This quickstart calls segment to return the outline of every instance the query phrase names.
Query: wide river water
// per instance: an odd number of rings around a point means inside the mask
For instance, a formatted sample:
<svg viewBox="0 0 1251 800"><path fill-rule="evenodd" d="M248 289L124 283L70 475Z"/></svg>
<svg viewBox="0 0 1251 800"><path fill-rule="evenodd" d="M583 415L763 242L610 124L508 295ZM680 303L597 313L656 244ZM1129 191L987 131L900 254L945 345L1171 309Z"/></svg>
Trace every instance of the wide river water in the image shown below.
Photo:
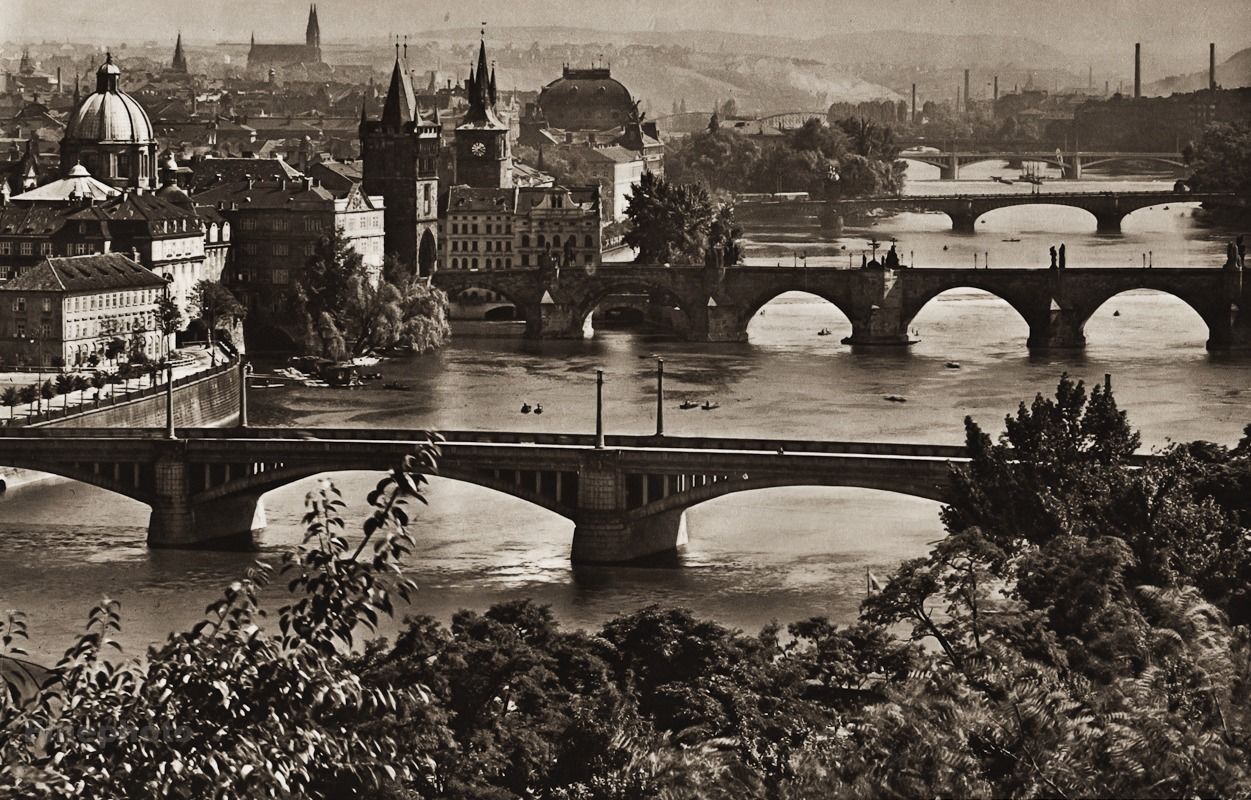
<svg viewBox="0 0 1251 800"><path fill-rule="evenodd" d="M1199 438L1232 445L1251 418L1251 358L1215 357L1204 351L1205 325L1181 300L1153 293L1126 293L1110 300L1088 323L1086 352L1031 358L1025 347L1027 326L1006 303L979 292L958 290L938 296L914 321L922 340L908 351L853 353L839 342L851 326L835 308L806 294L785 295L766 306L752 323L747 344L699 345L635 331L602 331L584 342L525 343L508 323L465 325L445 351L424 358L382 363L383 380L410 384L413 392L290 388L252 391L252 423L259 425L509 429L590 432L593 428L594 369L606 369L608 431L642 433L654 429L654 355L666 358L667 431L671 433L960 443L966 413L996 434L1019 401L1050 391L1063 371L1093 383L1112 373L1117 396L1150 447ZM679 604L745 630L820 614L849 622L863 597L866 568L882 575L942 535L937 503L888 493L854 489L798 488L739 493L689 511L690 544L678 567L574 567L567 561L573 523L515 499L474 486L436 479L413 527L420 543L408 566L421 588L411 611L447 618L455 610L525 596L550 604L568 627L586 626L649 603ZM312 482L291 485L265 496L269 523L256 553L149 551L144 545L147 507L91 487L55 479L10 492L0 503L0 609L20 608L30 615L33 654L46 660L59 655L102 594L122 601L126 650L133 653L196 621L206 605L256 558L273 561L299 541L302 501ZM810 263L838 263L874 237L915 253L916 264L970 264L973 250L991 253L991 265L1045 265L1047 244L1066 241L1070 264L1132 265L1149 249L1156 265L1220 265L1230 232L1203 227L1190 206L1136 211L1118 236L1095 235L1093 219L1071 209L1047 206L994 211L974 236L952 234L942 216L902 215L823 243L794 226L748 233L752 263L786 262L806 251ZM332 475L358 520L376 474ZM1018 190L985 181L913 181L910 192ZM1053 185L1063 189L1163 188L1168 182L1117 179ZM677 410L687 397L719 401L716 411ZM521 402L543 403L543 416L518 414ZM886 402L885 395L904 395L906 403Z"/></svg>

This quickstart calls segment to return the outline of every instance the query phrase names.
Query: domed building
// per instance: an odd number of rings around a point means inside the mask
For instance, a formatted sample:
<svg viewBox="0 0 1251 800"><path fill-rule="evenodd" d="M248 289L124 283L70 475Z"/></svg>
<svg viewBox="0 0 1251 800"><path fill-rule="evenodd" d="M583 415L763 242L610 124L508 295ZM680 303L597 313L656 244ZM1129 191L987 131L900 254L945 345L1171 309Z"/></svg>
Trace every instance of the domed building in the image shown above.
<svg viewBox="0 0 1251 800"><path fill-rule="evenodd" d="M612 78L609 67L597 67L581 69L564 66L561 77L543 87L537 99L537 109L548 127L569 131L600 131L622 127L629 121L635 105L627 88L620 82Z"/></svg>
<svg viewBox="0 0 1251 800"><path fill-rule="evenodd" d="M156 151L157 144L152 125L147 113L137 101L119 89L121 70L113 63L111 52L97 71L96 90L77 105L66 127L61 146L61 168L66 174L77 164L81 164L95 178L116 188L153 189L157 187Z"/></svg>

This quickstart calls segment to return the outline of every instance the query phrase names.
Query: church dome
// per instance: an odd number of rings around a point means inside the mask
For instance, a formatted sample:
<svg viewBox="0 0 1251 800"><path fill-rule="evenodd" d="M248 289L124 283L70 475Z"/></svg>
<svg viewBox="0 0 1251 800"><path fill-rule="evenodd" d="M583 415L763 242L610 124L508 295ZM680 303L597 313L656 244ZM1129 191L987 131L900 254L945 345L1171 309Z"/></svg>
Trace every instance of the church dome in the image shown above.
<svg viewBox="0 0 1251 800"><path fill-rule="evenodd" d="M118 89L118 85L121 72L109 54L97 72L97 90L84 99L74 112L65 130L65 138L105 143L150 143L156 140L148 114L137 101Z"/></svg>
<svg viewBox="0 0 1251 800"><path fill-rule="evenodd" d="M551 127L562 129L603 130L624 125L635 107L628 89L620 82L612 78L609 68L576 69L565 66L562 77L543 87L536 104Z"/></svg>

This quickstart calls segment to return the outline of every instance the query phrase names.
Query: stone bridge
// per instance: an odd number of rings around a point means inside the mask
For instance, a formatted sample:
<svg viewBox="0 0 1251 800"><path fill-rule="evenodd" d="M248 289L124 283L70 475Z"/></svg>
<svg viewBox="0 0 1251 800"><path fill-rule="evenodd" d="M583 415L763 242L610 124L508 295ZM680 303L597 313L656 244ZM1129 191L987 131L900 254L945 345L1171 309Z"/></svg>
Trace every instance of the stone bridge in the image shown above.
<svg viewBox="0 0 1251 800"><path fill-rule="evenodd" d="M823 208L826 223L837 231L841 229L844 215L861 214L875 210L934 212L944 213L950 217L955 232L975 233L977 220L990 211L1011 206L1034 205L1054 205L1078 208L1086 211L1096 218L1097 231L1103 233L1120 232L1123 218L1136 210L1155 206L1183 203L1203 203L1213 205L1246 207L1246 202L1232 193L1153 192L1053 192L885 198L872 198L831 201Z"/></svg>
<svg viewBox="0 0 1251 800"><path fill-rule="evenodd" d="M1047 164L1060 170L1065 178L1077 180L1083 178L1083 168L1118 162L1150 162L1181 168L1188 166L1182 153L1142 152L1084 152L1039 151L1031 152L1007 150L996 151L959 151L945 152L933 150L905 150L899 155L900 159L925 163L939 168L941 180L957 180L961 166L988 161L1028 161Z"/></svg>
<svg viewBox="0 0 1251 800"><path fill-rule="evenodd" d="M1251 288L1244 288L1242 270L1195 268L970 269L966 268L866 269L761 267L661 267L631 264L612 264L590 269L470 271L438 271L433 282L453 296L470 288L487 289L511 300L526 323L526 335L533 338L581 338L588 335L592 311L609 297L624 294L646 294L657 304L680 309L685 323L678 328L690 340L706 342L746 342L748 324L760 308L783 292L805 291L836 305L852 323L852 335L843 341L854 346L906 345L915 341L911 321L935 296L954 288L972 288L986 291L1008 302L1029 325L1028 347L1038 350L1084 347L1086 321L1105 301L1126 290L1151 289L1174 295L1192 307L1207 324L1209 351L1251 350Z"/></svg>
<svg viewBox="0 0 1251 800"><path fill-rule="evenodd" d="M963 447L897 444L652 436L608 436L600 447L592 435L444 431L436 474L509 494L564 516L576 524L570 557L577 562L624 562L673 551L687 543L684 511L694 505L735 492L782 486L835 486L868 488L942 500L952 467L965 459ZM380 471L394 467L427 436L420 431L364 429L177 429L172 439L158 430L50 429L0 429L0 464L48 472L122 494L150 506L149 546L201 548L248 545L254 532L266 526L262 495L288 483L323 473L357 470Z"/></svg>

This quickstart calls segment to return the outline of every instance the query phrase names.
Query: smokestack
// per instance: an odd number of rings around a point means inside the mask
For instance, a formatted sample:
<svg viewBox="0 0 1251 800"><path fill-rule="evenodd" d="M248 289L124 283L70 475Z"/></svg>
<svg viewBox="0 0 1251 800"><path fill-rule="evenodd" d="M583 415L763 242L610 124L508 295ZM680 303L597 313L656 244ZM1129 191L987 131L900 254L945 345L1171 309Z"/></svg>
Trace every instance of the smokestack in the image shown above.
<svg viewBox="0 0 1251 800"><path fill-rule="evenodd" d="M970 70L966 68L964 71L964 109L966 113L969 111L970 97Z"/></svg>
<svg viewBox="0 0 1251 800"><path fill-rule="evenodd" d="M1215 43L1209 43L1209 87L1210 91L1215 91L1217 87L1216 78L1216 66Z"/></svg>
<svg viewBox="0 0 1251 800"><path fill-rule="evenodd" d="M961 109L961 90L958 85L957 90L955 108L957 115Z"/></svg>
<svg viewBox="0 0 1251 800"><path fill-rule="evenodd" d="M917 121L917 97L916 84L912 82L911 89L911 123L915 125Z"/></svg>
<svg viewBox="0 0 1251 800"><path fill-rule="evenodd" d="M1134 69L1134 99L1141 98L1141 44L1136 42L1135 46Z"/></svg>
<svg viewBox="0 0 1251 800"><path fill-rule="evenodd" d="M1093 81L1093 65L1088 65L1088 89L1093 89L1094 86Z"/></svg>
<svg viewBox="0 0 1251 800"><path fill-rule="evenodd" d="M993 79L993 100L997 102L999 95L999 91L998 76L996 75Z"/></svg>

